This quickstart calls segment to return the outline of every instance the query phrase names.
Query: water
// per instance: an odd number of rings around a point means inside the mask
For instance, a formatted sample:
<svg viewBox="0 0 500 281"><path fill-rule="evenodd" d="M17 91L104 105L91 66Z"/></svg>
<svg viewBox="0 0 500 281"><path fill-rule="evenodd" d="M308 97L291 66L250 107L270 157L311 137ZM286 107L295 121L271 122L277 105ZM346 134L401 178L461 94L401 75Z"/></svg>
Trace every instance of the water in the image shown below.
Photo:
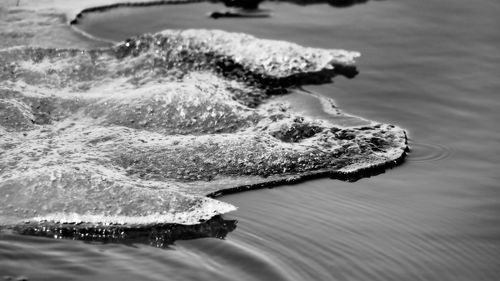
<svg viewBox="0 0 500 281"><path fill-rule="evenodd" d="M364 54L358 61L359 74L355 79L335 78L335 83L304 88L333 98L344 111L378 121L397 124L408 130L412 150L406 163L383 174L352 183L323 179L294 185L224 196L218 199L238 206L239 210L224 217L240 221L236 229L223 240L211 238L175 242L169 249L159 249L140 243L131 245L92 243L3 234L0 240L0 263L0 276L26 276L33 280L222 280L498 280L500 276L500 135L499 90L500 56L499 51L500 2L493 0L467 1L463 0L421 1L373 1L343 9L336 9L324 4L301 6L283 3L263 3L261 7L273 10L273 17L261 19L207 19L206 14L223 7L211 3L142 8L124 8L84 16L78 27L97 37L120 40L132 35L167 28L215 28L249 33L264 38L282 39L309 46L356 50Z"/></svg>

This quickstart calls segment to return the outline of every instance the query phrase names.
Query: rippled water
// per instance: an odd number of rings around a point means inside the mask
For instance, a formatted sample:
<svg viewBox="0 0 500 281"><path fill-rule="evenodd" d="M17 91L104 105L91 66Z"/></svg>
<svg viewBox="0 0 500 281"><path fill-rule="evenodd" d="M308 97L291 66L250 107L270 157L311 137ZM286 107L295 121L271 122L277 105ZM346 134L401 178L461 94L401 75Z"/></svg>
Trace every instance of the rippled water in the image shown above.
<svg viewBox="0 0 500 281"><path fill-rule="evenodd" d="M306 90L333 97L344 111L378 121L397 124L409 131L411 151L407 162L383 174L352 183L325 179L288 186L229 195L219 199L237 205L240 209L224 217L240 221L236 229L223 240L208 238L176 242L168 249L160 249L138 243L131 245L76 242L0 233L0 276L26 276L34 280L199 280L498 280L500 276L500 135L499 90L500 56L499 51L500 2L494 0L390 1L373 1L338 10L325 4L301 6L283 3L263 3L261 7L273 10L273 17L261 19L208 19L205 14L224 8L213 4L196 4L141 8L121 8L104 13L86 14L78 27L97 37L119 40L135 34L169 28L215 28L249 33L264 38L277 38L309 46L355 50L363 53L358 65L359 75L353 79L337 77L334 84L304 87Z"/></svg>

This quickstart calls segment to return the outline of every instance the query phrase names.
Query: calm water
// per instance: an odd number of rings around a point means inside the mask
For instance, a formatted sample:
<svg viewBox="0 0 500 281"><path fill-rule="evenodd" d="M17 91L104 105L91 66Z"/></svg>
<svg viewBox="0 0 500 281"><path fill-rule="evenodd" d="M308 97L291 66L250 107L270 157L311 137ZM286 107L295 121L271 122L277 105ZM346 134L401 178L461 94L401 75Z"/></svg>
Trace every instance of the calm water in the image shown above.
<svg viewBox="0 0 500 281"><path fill-rule="evenodd" d="M120 40L132 35L170 28L213 28L250 33L259 37L281 39L309 46L352 49L363 53L358 64L359 76L350 80L339 77L331 84L305 88L334 98L344 111L371 119L400 125L408 130L412 151L406 163L381 175L351 183L325 179L289 186L242 193L219 198L240 207L225 218L238 220L238 227L223 240L212 238L176 242L170 249L160 249L141 244L133 245L89 243L4 234L0 234L0 275L23 275L35 280L201 280L500 280L500 80L498 76L500 72L500 2L496 0L373 1L339 10L324 4L308 6L265 3L260 7L273 10L273 17L262 19L208 19L206 13L224 8L213 4L197 4L141 8L123 8L107 12L85 15L78 27L97 37Z"/></svg>

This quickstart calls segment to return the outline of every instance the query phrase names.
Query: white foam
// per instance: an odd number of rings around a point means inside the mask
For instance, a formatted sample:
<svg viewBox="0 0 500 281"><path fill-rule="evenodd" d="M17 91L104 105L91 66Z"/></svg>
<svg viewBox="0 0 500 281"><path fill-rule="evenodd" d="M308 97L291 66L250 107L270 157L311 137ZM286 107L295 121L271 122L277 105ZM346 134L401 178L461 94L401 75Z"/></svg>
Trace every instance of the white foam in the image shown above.
<svg viewBox="0 0 500 281"><path fill-rule="evenodd" d="M140 225L159 224L169 223L170 224L179 224L188 225L199 224L200 222L208 220L214 216L237 210L237 208L230 204L214 200L207 200L200 206L193 210L185 212L163 214L159 213L137 216L110 215L98 214L59 213L51 213L46 215L34 217L24 221L29 222L42 222L46 221L58 223L79 223L102 224Z"/></svg>

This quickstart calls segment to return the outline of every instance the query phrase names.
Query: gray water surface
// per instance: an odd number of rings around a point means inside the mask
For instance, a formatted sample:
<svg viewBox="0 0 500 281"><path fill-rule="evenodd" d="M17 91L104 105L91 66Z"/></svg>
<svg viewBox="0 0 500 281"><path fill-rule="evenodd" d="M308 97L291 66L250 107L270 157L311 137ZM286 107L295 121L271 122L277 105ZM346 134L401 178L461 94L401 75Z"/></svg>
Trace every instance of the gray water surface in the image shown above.
<svg viewBox="0 0 500 281"><path fill-rule="evenodd" d="M306 90L334 98L340 108L349 113L378 121L396 124L408 130L412 151L404 164L380 175L352 183L326 179L316 180L294 185L224 196L218 199L238 206L239 210L224 217L239 220L238 227L223 240L205 239L178 241L168 251L143 245L96 244L4 234L0 240L0 276L22 274L35 280L268 280L500 280L500 79L500 31L500 2L495 0L373 1L338 10L325 4L302 6L283 3L263 3L261 7L273 10L273 17L261 19L209 19L206 14L224 7L206 3L197 4L115 9L103 13L85 14L77 27L94 36L118 41L137 34L171 28L214 28L248 33L263 38L281 39L308 46L355 50L363 53L358 62L359 75L352 80L337 76L333 84L305 87Z"/></svg>

